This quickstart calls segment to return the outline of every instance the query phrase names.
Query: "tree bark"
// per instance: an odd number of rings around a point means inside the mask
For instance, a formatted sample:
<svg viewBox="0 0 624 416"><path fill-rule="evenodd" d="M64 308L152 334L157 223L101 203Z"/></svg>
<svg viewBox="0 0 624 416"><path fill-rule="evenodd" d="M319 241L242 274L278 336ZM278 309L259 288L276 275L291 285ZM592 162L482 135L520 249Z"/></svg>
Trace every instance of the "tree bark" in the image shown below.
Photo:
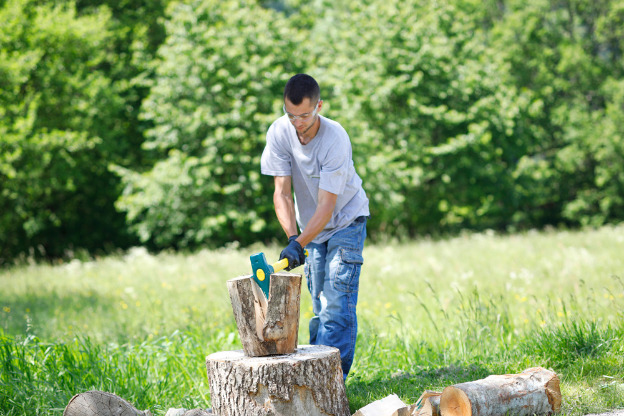
<svg viewBox="0 0 624 416"><path fill-rule="evenodd" d="M440 401L441 416L494 416L510 414L515 416L534 415L547 415L556 413L560 410L561 402L561 395L558 376L554 372L538 367L525 370L521 374L503 375L493 375L481 380L453 385L444 389Z"/></svg>
<svg viewBox="0 0 624 416"><path fill-rule="evenodd" d="M259 287L251 276L244 276L229 280L227 284L229 294L243 349L246 355L251 357L293 353L297 345L300 305L301 275L288 273L275 273L271 275L268 301Z"/></svg>
<svg viewBox="0 0 624 416"><path fill-rule="evenodd" d="M207 357L206 361L213 412L220 416L291 416L295 415L318 416L349 416L350 412L343 379L339 350L333 347L308 345L298 347L294 353L285 355L265 357L246 357L242 350L234 351L218 352Z"/></svg>
<svg viewBox="0 0 624 416"><path fill-rule="evenodd" d="M63 412L63 416L151 416L150 410L142 411L137 410L133 405L115 394L99 391L89 391L75 395L70 401Z"/></svg>

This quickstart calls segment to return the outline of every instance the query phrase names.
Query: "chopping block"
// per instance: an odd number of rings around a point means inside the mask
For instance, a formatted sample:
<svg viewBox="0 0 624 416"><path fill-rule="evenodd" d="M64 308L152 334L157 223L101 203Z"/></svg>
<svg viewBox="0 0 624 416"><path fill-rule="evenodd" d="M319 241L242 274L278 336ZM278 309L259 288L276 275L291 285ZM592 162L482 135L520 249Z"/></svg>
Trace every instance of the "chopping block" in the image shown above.
<svg viewBox="0 0 624 416"><path fill-rule="evenodd" d="M270 274L269 292L271 297L267 298L252 276L241 276L227 281L227 286L243 350L246 356L255 357L292 353L296 350L299 325L301 282L302 275L284 272Z"/></svg>

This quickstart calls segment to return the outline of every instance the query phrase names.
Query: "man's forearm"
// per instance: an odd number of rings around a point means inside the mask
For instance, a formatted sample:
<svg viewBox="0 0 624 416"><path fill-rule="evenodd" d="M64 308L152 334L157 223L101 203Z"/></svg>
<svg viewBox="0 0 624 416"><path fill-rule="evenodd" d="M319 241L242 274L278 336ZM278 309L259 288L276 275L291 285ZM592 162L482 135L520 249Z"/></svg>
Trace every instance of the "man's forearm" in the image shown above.
<svg viewBox="0 0 624 416"><path fill-rule="evenodd" d="M287 195L277 192L274 195L274 205L277 218L284 231L288 237L298 234L296 220L294 202L291 195Z"/></svg>
<svg viewBox="0 0 624 416"><path fill-rule="evenodd" d="M319 193L319 202L316 211L297 240L303 247L312 241L325 227L331 219L336 203L337 195L321 190Z"/></svg>
<svg viewBox="0 0 624 416"><path fill-rule="evenodd" d="M306 226L306 227L302 233L297 239L303 248L314 239L324 228L327 224L331 218L333 209L328 211L322 210L317 210Z"/></svg>

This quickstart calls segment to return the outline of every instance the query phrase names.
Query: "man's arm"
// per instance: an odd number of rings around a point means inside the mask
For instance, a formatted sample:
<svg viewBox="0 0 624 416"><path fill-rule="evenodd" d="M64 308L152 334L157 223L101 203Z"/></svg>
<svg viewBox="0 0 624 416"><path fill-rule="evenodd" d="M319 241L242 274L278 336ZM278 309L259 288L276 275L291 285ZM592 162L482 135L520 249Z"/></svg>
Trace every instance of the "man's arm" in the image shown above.
<svg viewBox="0 0 624 416"><path fill-rule="evenodd" d="M304 247L314 239L324 228L330 220L332 216L336 203L337 195L319 188L318 199L318 204L314 214L306 226L303 232L296 240Z"/></svg>
<svg viewBox="0 0 624 416"><path fill-rule="evenodd" d="M284 231L288 237L298 234L296 220L294 202L292 195L292 180L290 176L274 176L275 189L273 198L275 210L278 220ZM317 208L302 234L298 236L297 241L303 247L312 241L323 229L330 220L336 204L337 195L321 189L319 189Z"/></svg>
<svg viewBox="0 0 624 416"><path fill-rule="evenodd" d="M294 201L292 195L292 180L290 176L276 176L274 179L275 188L273 198L274 206L277 218L284 231L288 237L298 234L296 221Z"/></svg>

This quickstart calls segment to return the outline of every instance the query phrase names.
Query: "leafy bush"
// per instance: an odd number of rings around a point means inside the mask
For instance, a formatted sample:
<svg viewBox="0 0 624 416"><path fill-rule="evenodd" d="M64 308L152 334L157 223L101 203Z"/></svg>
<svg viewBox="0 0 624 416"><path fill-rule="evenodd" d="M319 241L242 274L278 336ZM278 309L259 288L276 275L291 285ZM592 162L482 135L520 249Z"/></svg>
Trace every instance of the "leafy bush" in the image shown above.
<svg viewBox="0 0 624 416"><path fill-rule="evenodd" d="M49 256L61 256L75 248L125 247L138 241L155 248L217 246L236 241L245 244L282 238L271 204L272 179L259 175L259 160L268 126L280 114L283 85L293 73L308 72L321 82L325 115L342 123L352 138L355 163L371 201L370 235L411 236L471 229L517 230L550 226L598 225L623 220L624 77L624 10L618 1L488 1L460 0L449 4L432 1L369 0L357 2L166 0L36 2L32 0L0 1L0 235L0 263L36 247Z"/></svg>
<svg viewBox="0 0 624 416"><path fill-rule="evenodd" d="M268 126L273 119L280 115L282 90L289 74L298 70L290 62L297 53L297 35L283 16L253 5L248 9L240 8L238 1L216 1L208 0L176 5L171 8L167 29L168 37L161 49L153 87L142 108L142 117L154 126L146 132L145 149L158 155L156 163L146 172L139 173L126 169L115 168L123 177L126 188L117 206L127 212L128 219L143 242L151 242L160 247L193 247L237 240L245 244L256 241L267 229L276 232L271 195L272 184L269 178L260 178L259 162Z"/></svg>

